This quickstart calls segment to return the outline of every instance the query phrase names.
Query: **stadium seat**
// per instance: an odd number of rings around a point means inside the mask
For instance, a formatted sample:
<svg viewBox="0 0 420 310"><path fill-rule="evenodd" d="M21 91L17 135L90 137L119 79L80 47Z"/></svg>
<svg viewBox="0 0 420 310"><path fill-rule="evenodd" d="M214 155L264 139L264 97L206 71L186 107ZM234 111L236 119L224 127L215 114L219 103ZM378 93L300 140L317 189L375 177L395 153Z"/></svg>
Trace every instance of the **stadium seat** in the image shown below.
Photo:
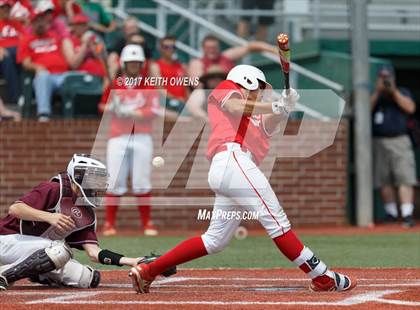
<svg viewBox="0 0 420 310"><path fill-rule="evenodd" d="M98 116L97 106L103 91L101 78L87 74L77 72L73 72L65 78L59 92L63 102L63 114L64 118L71 118L75 116Z"/></svg>
<svg viewBox="0 0 420 310"><path fill-rule="evenodd" d="M32 83L34 76L34 74L26 70L22 70L21 78L23 99L24 98L22 109L22 116L26 118L28 118L31 114L31 109L33 102L33 97L34 95L33 90Z"/></svg>

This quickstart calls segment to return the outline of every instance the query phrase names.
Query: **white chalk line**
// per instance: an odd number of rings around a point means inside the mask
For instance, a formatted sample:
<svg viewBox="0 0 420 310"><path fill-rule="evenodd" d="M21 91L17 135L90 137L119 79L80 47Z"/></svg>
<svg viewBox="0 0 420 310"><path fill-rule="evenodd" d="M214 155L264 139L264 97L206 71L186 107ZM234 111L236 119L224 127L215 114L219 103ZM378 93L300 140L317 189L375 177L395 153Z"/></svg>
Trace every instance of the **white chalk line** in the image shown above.
<svg viewBox="0 0 420 310"><path fill-rule="evenodd" d="M153 287L170 287L209 288L214 288L215 284L185 284L179 282L194 281L198 281L221 280L227 281L230 279L222 278L208 278L186 277L172 277L168 278L160 279L153 283ZM381 284L377 283L365 284L359 283L363 280L358 279L359 282L358 287L416 287L420 286L420 280L415 280L414 282L402 283L385 283ZM124 289L131 288L133 285L126 283L117 284L109 283L100 284L100 288L119 288ZM238 284L216 284L219 287L233 287L237 288L256 287L260 287L264 283L258 284L251 284L247 283L246 285ZM17 286L28 287L33 287L31 288L40 287L36 284L31 284L26 284L19 285ZM264 281L261 279L255 282L273 282L286 281L285 279L273 281L274 280ZM248 278L240 279L236 278L235 281L253 281ZM309 279L301 279L305 282L309 283ZM286 280L289 282L295 281L297 280ZM277 283L270 283L271 285L275 285Z"/></svg>
<svg viewBox="0 0 420 310"><path fill-rule="evenodd" d="M138 296L134 292L114 290L102 291L83 290L84 291L58 292L15 292L9 291L2 293L8 295L27 295L31 296L38 295L57 295L54 297L42 298L26 302L25 304L90 304L95 305L108 304L131 305L129 304L148 305L168 305L173 304L180 305L184 304L199 305L272 305L292 305L325 306L349 306L371 302L391 304L405 306L420 306L420 302L412 301L406 301L382 298L390 294L401 293L401 290L385 290L363 293L351 296L340 301L333 301L329 302L325 301L316 302L304 301L271 301L267 302L251 301L193 301L189 300L181 301L154 301L132 300ZM100 295L108 295L110 294L118 294L131 295L132 299L127 301L115 300L106 301L98 300L91 300L91 298Z"/></svg>
<svg viewBox="0 0 420 310"><path fill-rule="evenodd" d="M61 304L77 304L78 301L80 304L101 305L107 304L120 305L187 305L255 305L265 306L278 305L295 305L318 306L352 306L371 302L392 304L406 306L420 306L420 302L403 301L399 300L386 299L382 298L390 294L400 293L402 291L396 290L385 290L381 291L371 292L354 295L339 301L328 302L324 301L319 302L301 301L270 301L266 302L258 301L239 301L235 300L229 301L193 301L189 300L181 301L155 301L133 300L123 301L119 300L101 301L85 300L81 301L82 298L90 298L97 295L97 292L80 292L77 294L48 298L28 302L25 304L44 304L48 303Z"/></svg>
<svg viewBox="0 0 420 310"><path fill-rule="evenodd" d="M136 296L133 291L105 290L75 290L64 292L55 292L47 291L32 291L28 292L14 291L7 291L2 293L10 296L17 295L38 296L46 295L55 297L42 298L26 302L26 304L93 304L97 305L104 304L142 304L147 305L186 304L209 305L307 305L320 306L318 305L344 306L369 302L374 302L407 306L420 306L420 302L388 299L383 298L386 294L400 293L400 290L387 290L368 292L352 296L341 301L333 302L274 301L270 302L244 301L193 301L189 300L183 301L146 301L138 300L116 301L111 301L91 300L92 297L109 294L128 294ZM226 278L218 277L173 277L169 278L162 278L155 282L153 286L157 288L214 288L214 285L202 284L184 284L178 282L193 281L226 280ZM420 280L413 283L365 284L359 284L359 287L400 287L420 286ZM131 288L131 284L114 284L108 283L100 286L106 288ZM295 280L309 281L302 278L296 279L282 278L284 279L274 278L268 279L254 278L260 281L297 281ZM241 288L254 287L257 285L226 284L216 285L220 287L230 287ZM252 278L235 277L227 280L244 281L252 281Z"/></svg>

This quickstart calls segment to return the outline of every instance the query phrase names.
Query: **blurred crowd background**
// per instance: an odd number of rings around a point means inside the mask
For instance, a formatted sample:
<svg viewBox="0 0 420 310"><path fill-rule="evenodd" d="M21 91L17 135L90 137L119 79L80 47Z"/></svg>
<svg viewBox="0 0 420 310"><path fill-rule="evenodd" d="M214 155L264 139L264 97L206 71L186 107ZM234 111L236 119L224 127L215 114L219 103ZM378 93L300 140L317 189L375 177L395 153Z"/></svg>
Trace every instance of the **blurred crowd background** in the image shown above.
<svg viewBox="0 0 420 310"><path fill-rule="evenodd" d="M0 106L0 116L4 119L20 120L22 114L26 117L35 117L41 122L50 120L54 116L72 117L75 112L88 117L95 114L100 95L121 72L120 54L125 45L132 44L139 45L143 48L145 60L138 75L144 77L199 77L200 82L197 88L206 88L217 85L237 62L250 53L255 52L263 52L276 53L276 48L264 42L267 37L267 26L272 18L264 18L256 36L260 40L222 50L221 43L217 37L209 34L200 41L204 56L182 62L177 58L176 35L165 35L157 40L144 35L139 24L138 18L130 16L117 20L109 11L109 1L76 0L0 0L0 53L1 71L5 85ZM190 86L157 86L167 90L168 108L180 112L194 87ZM192 104L190 109L192 115L206 119L205 112L201 105L203 94L197 93L194 98L199 98L199 104ZM238 32L242 36L249 34L249 21L245 17L238 26ZM84 101L79 97L79 111L74 111L75 99L76 95L87 96ZM273 1L266 1L272 8Z"/></svg>

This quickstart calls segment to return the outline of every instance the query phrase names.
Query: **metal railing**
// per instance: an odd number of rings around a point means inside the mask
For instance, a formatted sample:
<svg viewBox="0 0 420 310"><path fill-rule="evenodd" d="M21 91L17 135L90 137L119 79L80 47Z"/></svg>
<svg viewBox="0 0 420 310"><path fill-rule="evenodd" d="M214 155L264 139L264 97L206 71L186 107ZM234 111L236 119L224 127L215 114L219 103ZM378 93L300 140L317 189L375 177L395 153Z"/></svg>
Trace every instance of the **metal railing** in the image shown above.
<svg viewBox="0 0 420 310"><path fill-rule="evenodd" d="M297 9L291 6L292 1L278 1L273 10L245 10L240 7L240 1L236 0L223 1L217 0L208 0L204 1L194 0L173 0L172 3L181 7L187 10L193 10L195 15L199 15L212 22L224 16L229 16L229 20L234 26L241 16L271 16L276 18L275 27L282 26L285 32L290 32L291 28L296 28L296 37L301 38L320 38L321 31L324 36L328 36L329 31L334 31L347 32L349 28L349 18L348 1L342 0L312 0L302 1L304 8ZM399 39L401 33L406 37L415 38L420 28L420 7L416 1L400 0L397 5L394 1L371 1L368 6L368 29L372 32L392 32L387 34L390 39ZM158 13L158 9L154 8L130 8L130 13L135 14L153 15Z"/></svg>
<svg viewBox="0 0 420 310"><path fill-rule="evenodd" d="M150 34L155 37L159 38L163 38L166 34L166 33L158 29L153 27L148 24L138 20L138 24L140 28L143 31ZM197 50L192 48L184 43L180 41L176 41L176 47L187 54L192 57L200 57L202 53ZM116 9L112 10L115 16L121 19L125 19L129 16L124 9L117 7Z"/></svg>
<svg viewBox="0 0 420 310"><path fill-rule="evenodd" d="M294 70L296 70L295 66L298 66L300 71L304 73L309 78L313 77L321 83L325 80L328 83L333 83L338 85L333 85L336 91L341 92L345 90L341 85L328 80L317 74L303 68L295 64L293 66ZM324 115L321 113L301 104L297 104L297 107L302 111L310 116L323 121L328 121L331 119L329 117ZM149 24L139 21L138 24L141 29L146 32L158 38L162 38L166 34L164 30L160 30L149 25ZM202 53L181 42L177 40L176 45L179 49L187 54L191 57L201 57ZM124 19L130 15L124 10L124 7L117 7L112 11L117 18ZM223 30L228 37L232 40L240 40L240 44L245 44L248 42L240 38L224 30ZM263 54L268 58L275 62L279 62L279 59L273 55L269 54Z"/></svg>
<svg viewBox="0 0 420 310"><path fill-rule="evenodd" d="M165 0L152 0L162 6L180 15L185 17L189 20L201 26L210 31L220 39L225 42L231 45L244 45L248 44L248 41L228 31L223 28L212 23L208 21L202 17L187 10L169 1ZM322 76L304 68L296 63L292 63L291 65L296 73L298 73L323 85L340 93L344 92L344 87L340 84L330 80ZM263 56L272 61L279 63L279 58L273 54L267 53L262 53Z"/></svg>

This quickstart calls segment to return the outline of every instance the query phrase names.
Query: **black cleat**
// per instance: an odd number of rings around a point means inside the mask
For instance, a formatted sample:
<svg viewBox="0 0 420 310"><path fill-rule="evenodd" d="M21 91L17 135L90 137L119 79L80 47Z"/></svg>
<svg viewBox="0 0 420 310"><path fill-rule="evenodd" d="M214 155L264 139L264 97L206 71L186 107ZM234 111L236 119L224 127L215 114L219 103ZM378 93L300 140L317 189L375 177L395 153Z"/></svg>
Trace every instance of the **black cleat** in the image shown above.
<svg viewBox="0 0 420 310"><path fill-rule="evenodd" d="M388 223L393 223L393 224L397 223L398 220L397 217L396 217L392 215L387 213L385 218L385 222Z"/></svg>
<svg viewBox="0 0 420 310"><path fill-rule="evenodd" d="M154 261L162 255L157 255L153 253L149 254L151 255L146 256L140 260L139 259L138 264L148 264ZM177 267L175 266L168 269L160 274L163 275L165 277L169 277L177 273Z"/></svg>
<svg viewBox="0 0 420 310"><path fill-rule="evenodd" d="M8 283L7 279L4 276L0 275L0 291L2 291L7 290L8 286L9 286Z"/></svg>
<svg viewBox="0 0 420 310"><path fill-rule="evenodd" d="M408 216L403 218L403 227L410 228L414 227L415 226L415 222L412 216Z"/></svg>

